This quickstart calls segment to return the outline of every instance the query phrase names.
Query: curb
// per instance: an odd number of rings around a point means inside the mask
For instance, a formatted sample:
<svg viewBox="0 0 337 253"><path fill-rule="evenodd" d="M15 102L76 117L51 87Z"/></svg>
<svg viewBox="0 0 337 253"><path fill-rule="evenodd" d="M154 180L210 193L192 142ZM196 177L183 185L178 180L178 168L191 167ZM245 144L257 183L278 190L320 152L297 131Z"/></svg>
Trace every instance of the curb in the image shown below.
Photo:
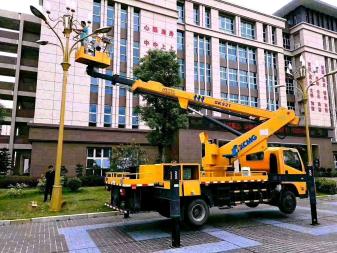
<svg viewBox="0 0 337 253"><path fill-rule="evenodd" d="M0 220L0 226L12 225L16 224L37 223L42 223L56 221L76 220L90 218L114 216L118 215L120 213L117 211L111 211L107 212L103 212L89 213L77 214L65 215L53 216L41 217L24 219L6 220Z"/></svg>

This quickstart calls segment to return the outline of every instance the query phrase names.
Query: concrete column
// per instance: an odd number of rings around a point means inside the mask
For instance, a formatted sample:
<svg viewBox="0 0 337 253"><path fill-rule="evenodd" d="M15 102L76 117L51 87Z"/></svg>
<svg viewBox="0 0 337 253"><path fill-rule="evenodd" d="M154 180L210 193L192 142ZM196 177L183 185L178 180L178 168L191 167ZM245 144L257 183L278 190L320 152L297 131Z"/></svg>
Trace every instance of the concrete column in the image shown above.
<svg viewBox="0 0 337 253"><path fill-rule="evenodd" d="M200 21L200 25L201 27L205 27L205 6L203 5L199 5Z"/></svg>
<svg viewBox="0 0 337 253"><path fill-rule="evenodd" d="M278 28L276 28L276 40L277 46L283 47L283 34L282 29Z"/></svg>
<svg viewBox="0 0 337 253"><path fill-rule="evenodd" d="M278 53L277 56L278 75L278 84L280 85L284 85L284 87L281 87L277 89L279 96L279 106L282 107L287 107L287 101L285 77L286 77L285 71L284 60L284 56L282 53Z"/></svg>
<svg viewBox="0 0 337 253"><path fill-rule="evenodd" d="M17 102L18 98L18 91L20 75L21 55L22 49L23 29L24 25L24 21L23 17L20 16L20 20L19 35L17 51L17 60L15 70L15 82L13 92L13 105L11 119L11 125L10 134L9 145L8 149L10 154L13 160L14 150L14 146L16 119Z"/></svg>
<svg viewBox="0 0 337 253"><path fill-rule="evenodd" d="M128 12L128 34L127 55L127 77L129 77L133 76L133 42L133 28L134 16L133 18L134 8L130 6L129 5ZM127 91L126 94L126 128L132 128L132 121L131 116L132 118L132 99L133 97L131 92Z"/></svg>
<svg viewBox="0 0 337 253"><path fill-rule="evenodd" d="M235 22L234 20L235 24L235 27L234 25L235 29L234 34L238 36L241 36L241 32L240 30L241 24L241 20L240 16L235 16Z"/></svg>
<svg viewBox="0 0 337 253"><path fill-rule="evenodd" d="M185 23L188 24L194 24L193 19L193 3L188 1L185 1Z"/></svg>
<svg viewBox="0 0 337 253"><path fill-rule="evenodd" d="M266 85L265 72L266 74L264 55L264 50L260 48L258 48L257 51L257 74L258 72L257 80L258 90L259 104L260 108L266 109L265 108L267 107L267 100Z"/></svg>
<svg viewBox="0 0 337 253"><path fill-rule="evenodd" d="M336 87L336 75L332 76L330 76L327 78L327 82L328 88L327 86L330 108L330 114L331 122L333 129L333 140L336 141L337 139L337 125L336 106L336 95L335 91ZM328 69L325 71L329 72L329 71L333 70L334 67L336 67L336 60L329 58L328 59Z"/></svg>
<svg viewBox="0 0 337 253"><path fill-rule="evenodd" d="M218 31L219 27L219 11L215 9L212 8L211 11L211 26L212 30L217 31Z"/></svg>
<svg viewBox="0 0 337 253"><path fill-rule="evenodd" d="M194 92L194 36L193 32L186 31L185 34L185 60L186 74L185 72L186 80L186 88L185 86L186 91L190 92ZM186 4L188 3L187 1ZM213 46L212 49L213 51ZM213 58L213 53L212 56Z"/></svg>
<svg viewBox="0 0 337 253"><path fill-rule="evenodd" d="M259 22L256 22L255 29L256 27L256 40L260 42L263 42L263 24Z"/></svg>
<svg viewBox="0 0 337 253"><path fill-rule="evenodd" d="M221 98L220 76L220 62L219 43L219 39L214 37L211 39L212 59L211 63L212 67L211 73L212 75L212 96L215 98ZM221 113L217 112L213 112L214 117L221 117Z"/></svg>
<svg viewBox="0 0 337 253"><path fill-rule="evenodd" d="M268 44L272 44L272 27L269 25L267 25L267 42Z"/></svg>

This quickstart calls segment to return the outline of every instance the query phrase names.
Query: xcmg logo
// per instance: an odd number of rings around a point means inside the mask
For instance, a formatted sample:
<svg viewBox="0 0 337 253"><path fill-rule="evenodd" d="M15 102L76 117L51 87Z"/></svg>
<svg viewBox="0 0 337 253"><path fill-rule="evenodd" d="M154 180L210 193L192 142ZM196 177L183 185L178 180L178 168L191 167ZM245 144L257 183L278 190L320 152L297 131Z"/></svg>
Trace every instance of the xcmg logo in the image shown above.
<svg viewBox="0 0 337 253"><path fill-rule="evenodd" d="M238 153L249 145L256 141L257 140L257 136L255 135L253 135L246 140L240 144L238 145L234 145L232 149L232 156L235 157L239 154Z"/></svg>
<svg viewBox="0 0 337 253"><path fill-rule="evenodd" d="M205 97L201 95L195 95L194 98L194 100L202 103L204 102Z"/></svg>

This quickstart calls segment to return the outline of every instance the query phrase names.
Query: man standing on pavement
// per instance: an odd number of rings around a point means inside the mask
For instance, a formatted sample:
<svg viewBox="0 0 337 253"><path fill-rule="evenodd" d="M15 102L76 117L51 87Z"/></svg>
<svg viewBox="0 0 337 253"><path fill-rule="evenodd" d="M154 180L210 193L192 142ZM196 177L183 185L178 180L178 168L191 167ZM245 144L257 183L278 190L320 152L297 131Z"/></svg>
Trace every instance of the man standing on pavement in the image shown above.
<svg viewBox="0 0 337 253"><path fill-rule="evenodd" d="M48 197L49 194L50 196L49 200L50 198L51 200L53 186L54 184L55 173L53 165L49 165L48 168L48 170L45 175L46 180L44 196L44 202L46 202Z"/></svg>

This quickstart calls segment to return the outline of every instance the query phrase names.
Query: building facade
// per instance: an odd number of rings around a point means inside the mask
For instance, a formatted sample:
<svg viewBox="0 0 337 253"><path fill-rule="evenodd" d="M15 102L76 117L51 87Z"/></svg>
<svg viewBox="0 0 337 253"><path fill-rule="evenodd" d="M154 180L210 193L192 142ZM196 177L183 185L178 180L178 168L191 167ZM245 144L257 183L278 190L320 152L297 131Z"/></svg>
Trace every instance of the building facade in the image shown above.
<svg viewBox="0 0 337 253"><path fill-rule="evenodd" d="M207 96L210 96L275 111L280 106L295 109L300 117L303 110L298 102L300 98L296 92L295 83L286 76L286 66L292 61L294 69L298 66L299 56L302 52L313 73L308 75L307 80L314 80L337 66L332 60L335 53L329 43L335 43L336 31L326 29L298 20L296 25L289 25L290 13L298 7L305 6L301 3L290 11L279 12L277 16L269 15L219 0L201 1L174 1L82 0L77 2L75 14L78 20L88 20L89 15L92 30L108 25L114 28L109 34L113 42L110 52L111 64L103 73L115 73L132 78L134 68L149 49L176 50L185 90ZM107 82L89 77L85 71L86 66L76 63L72 60L67 92L65 141L63 162L70 172L79 163L90 169L94 163L103 170L109 167L109 158L112 146L124 143L134 142L143 145L154 160L157 154L156 148L149 145L146 136L149 130L133 111L136 106L143 103L141 97L132 95L125 87L112 85ZM29 138L32 148L31 174L38 177L47 165L55 163L57 132L61 95L62 71L60 64L62 59L60 50L50 45L40 47L37 80L34 120L30 125ZM319 158L323 167L333 167L333 146L331 139L335 130L335 124L330 115L336 114L332 100L335 85L329 85L334 81L326 80L313 89L314 96L310 100L311 107L310 116L315 158ZM174 154L179 161L192 162L200 162L201 148L197 134L201 130L207 130L211 138L217 139L219 143L224 143L234 138L231 134L202 124L198 118L190 117L190 129L179 131ZM271 145L283 145L296 146L305 153L305 140L303 127L283 129L284 138L279 140L276 136L271 138ZM205 113L221 119L235 128L244 131L253 126L249 122L215 112L205 111ZM63 1L54 0L49 2L51 6L52 16L58 16L66 11ZM56 42L56 38L43 23L41 29L41 39ZM316 41L319 38L323 44L318 57ZM276 89L276 85L282 86Z"/></svg>
<svg viewBox="0 0 337 253"><path fill-rule="evenodd" d="M31 15L21 14L0 10L0 103L5 109L5 118L0 127L0 148L4 148L8 149L13 159L14 173L20 174L29 173L32 146L28 138L29 130L28 123L33 122L36 97L36 88L39 57L39 48L35 41L39 39L41 27L39 19Z"/></svg>

